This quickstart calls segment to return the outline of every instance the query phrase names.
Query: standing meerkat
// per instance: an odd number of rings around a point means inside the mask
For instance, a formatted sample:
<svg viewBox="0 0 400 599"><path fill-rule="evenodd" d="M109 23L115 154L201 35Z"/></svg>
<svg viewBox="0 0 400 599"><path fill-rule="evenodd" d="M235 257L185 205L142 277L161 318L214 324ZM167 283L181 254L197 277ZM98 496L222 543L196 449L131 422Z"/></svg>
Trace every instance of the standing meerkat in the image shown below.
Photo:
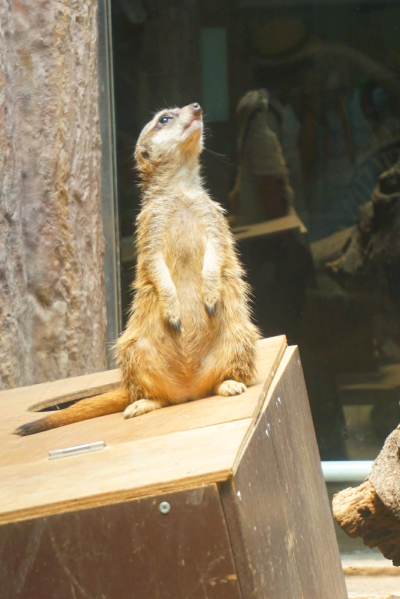
<svg viewBox="0 0 400 599"><path fill-rule="evenodd" d="M122 385L116 390L80 401L74 405L40 420L21 426L15 433L26 435L106 414L122 411L127 419L170 405L203 398L212 394L227 396L242 394L255 375L256 342L260 334L250 318L249 291L235 249L233 237L220 205L213 201L205 190L200 174L199 156L203 146L202 108L196 102L183 108L162 110L144 128L136 144L135 157L142 188L142 208L137 220L137 266L134 286L135 294L127 327L116 344L116 357L122 376Z"/></svg>

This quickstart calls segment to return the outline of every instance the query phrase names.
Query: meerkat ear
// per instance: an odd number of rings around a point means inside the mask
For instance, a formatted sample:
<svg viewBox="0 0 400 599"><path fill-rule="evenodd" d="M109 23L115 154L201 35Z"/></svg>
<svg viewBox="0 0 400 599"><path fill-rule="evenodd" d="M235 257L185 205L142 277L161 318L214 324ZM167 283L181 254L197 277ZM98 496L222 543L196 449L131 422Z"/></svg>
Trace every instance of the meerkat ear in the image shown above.
<svg viewBox="0 0 400 599"><path fill-rule="evenodd" d="M137 167L140 171L149 161L150 157L150 155L147 149L143 146L137 146L135 150L135 152L134 156L137 166Z"/></svg>
<svg viewBox="0 0 400 599"><path fill-rule="evenodd" d="M135 153L136 169L140 178L143 183L148 180L151 175L153 168L150 153L146 147L142 145L136 147Z"/></svg>

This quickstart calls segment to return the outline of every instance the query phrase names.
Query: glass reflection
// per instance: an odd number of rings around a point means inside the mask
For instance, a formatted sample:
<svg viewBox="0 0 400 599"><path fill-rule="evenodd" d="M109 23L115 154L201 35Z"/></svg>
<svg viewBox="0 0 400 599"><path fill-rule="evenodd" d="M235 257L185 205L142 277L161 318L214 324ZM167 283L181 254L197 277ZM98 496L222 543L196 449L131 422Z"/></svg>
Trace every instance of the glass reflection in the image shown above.
<svg viewBox="0 0 400 599"><path fill-rule="evenodd" d="M208 131L203 159L205 179L214 198L227 208L254 293L254 316L265 335L286 334L290 342L299 344L322 459L373 459L377 454L386 436L399 423L400 353L400 165L400 40L396 23L400 22L400 7L397 2L297 3L293 0L282 0L278 4L265 0L220 1L202 0L113 0L113 31L117 124L117 156L122 245L122 274L125 310L128 304L135 257L131 246L139 200L132 164L133 144L151 112L168 105L184 105L197 100L203 104Z"/></svg>

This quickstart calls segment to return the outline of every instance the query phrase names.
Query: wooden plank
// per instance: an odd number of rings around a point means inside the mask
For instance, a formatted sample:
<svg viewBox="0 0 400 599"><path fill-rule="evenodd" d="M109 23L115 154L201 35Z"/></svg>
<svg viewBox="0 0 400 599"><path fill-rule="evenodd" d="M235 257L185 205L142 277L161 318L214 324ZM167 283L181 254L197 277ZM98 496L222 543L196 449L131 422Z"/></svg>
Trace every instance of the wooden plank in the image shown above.
<svg viewBox="0 0 400 599"><path fill-rule="evenodd" d="M244 419L251 418L262 391L262 384L252 386L245 395L226 398L218 397L208 398L198 402L169 407L129 420L124 420L120 413L91 420L52 430L36 435L21 438L9 433L15 428L15 417L2 424L8 427L3 436L4 442L0 442L0 465L4 466L35 462L47 456L49 450L103 440L110 446L122 444L133 440L137 441L170 434L181 431L192 430Z"/></svg>
<svg viewBox="0 0 400 599"><path fill-rule="evenodd" d="M283 502L282 493L278 478L272 449L264 431L259 430L252 439L249 451L245 454L241 465L233 480L220 483L220 491L242 592L244 599L304 599L299 583L296 561L290 539Z"/></svg>
<svg viewBox="0 0 400 599"><path fill-rule="evenodd" d="M347 599L347 595L329 503L321 468L316 440L297 348L287 348L269 391L257 424L241 456L232 480L220 484L220 491L244 599L321 599Z"/></svg>
<svg viewBox="0 0 400 599"><path fill-rule="evenodd" d="M297 215L290 215L280 218L274 219L251 225L233 228L232 231L236 238L239 240L249 239L264 236L280 233L285 231L298 229L302 233L307 233L307 229Z"/></svg>
<svg viewBox="0 0 400 599"><path fill-rule="evenodd" d="M167 408L130 420L124 420L120 413L21 438L11 433L17 426L41 415L26 411L34 400L51 399L51 392L42 385L16 390L13 401L9 400L11 392L2 392L2 415L0 423L0 475L5 492L0 496L0 519L7 521L69 510L81 505L88 506L140 496L163 489L181 488L193 484L225 479L230 476L236 455L254 422L286 346L286 338L282 336L259 342L258 379L243 395L228 398L214 397ZM104 440L107 446L100 452L51 461L47 460L49 450ZM100 377L89 375L90 379L84 380L84 389L95 389L99 381L104 384L103 372ZM53 391L66 395L62 381L47 384ZM64 382L77 393L84 377Z"/></svg>
<svg viewBox="0 0 400 599"><path fill-rule="evenodd" d="M100 505L180 488L224 480L231 476L233 464L244 435L253 420L249 418L234 422L118 444L108 445L101 451L48 461L46 454L37 462L1 467L0 472L2 490L0 498L0 523L26 519Z"/></svg>
<svg viewBox="0 0 400 599"><path fill-rule="evenodd" d="M120 380L120 373L118 369L113 370L107 371L45 383L24 387L16 388L0 392L0 412L2 417L15 410L15 406L10 402L18 402L18 409L27 411L32 408L37 409L42 409L42 407L49 407L59 403L92 396L110 390L119 384Z"/></svg>
<svg viewBox="0 0 400 599"><path fill-rule="evenodd" d="M347 599L347 594L327 491L321 467L319 454L298 349L289 348L279 368L276 386L270 389L269 400L265 409L265 429L268 428L274 451L278 475L283 493L283 502L298 570L303 596L312 599Z"/></svg>
<svg viewBox="0 0 400 599"><path fill-rule="evenodd" d="M120 413L79 423L27 437L20 438L11 433L18 426L33 419L42 417L41 413L35 414L25 411L31 404L31 390L34 394L37 386L42 388L33 397L34 403L38 397L51 398L50 392L41 385L28 388L13 390L22 394L21 404L17 394L13 400L0 402L1 409L0 430L0 465L4 466L14 464L33 462L47 456L49 450L81 444L97 440L103 440L112 445L136 439L142 439L169 434L174 432L194 429L247 418L255 418L273 376L278 366L286 346L286 338L282 336L260 341L257 366L259 379L242 395L230 398L215 397L163 409L132 420L124 420ZM63 393L62 381L47 384L56 391ZM96 375L90 375L90 389L95 389ZM75 392L80 392L77 383L81 384L82 376L72 384ZM9 397L10 390L0 394L0 400L3 395ZM68 378L67 383L74 380ZM102 378L105 373L100 373Z"/></svg>
<svg viewBox="0 0 400 599"><path fill-rule="evenodd" d="M233 479L220 484L221 497L243 596L244 599L304 599L301 590L292 541L284 507L283 496L285 491L281 486L277 471L271 437L266 435L266 417L264 413L261 417L242 455Z"/></svg>
<svg viewBox="0 0 400 599"><path fill-rule="evenodd" d="M233 466L233 472L236 472L236 465L238 464L239 458L243 453L244 449L252 435L254 426L259 418L260 412L265 401L270 387L273 382L277 371L287 348L286 337L284 337L284 341L276 354L274 361L272 361L271 349L266 342L268 342L268 339L264 339L259 342L259 348L260 348L258 364L258 372L268 372L263 385L260 384L257 393L257 399L254 403L254 406L252 414L253 426L250 426L243 437L241 445L237 453L235 463ZM267 346L264 352L264 344Z"/></svg>
<svg viewBox="0 0 400 599"><path fill-rule="evenodd" d="M288 347L286 346L275 368L274 375L269 383L260 395L258 409L253 415L253 419L255 423L265 411L271 399L273 393L281 378L284 374L287 366L288 361L296 347L297 346L292 346ZM235 475L248 445L252 437L253 429L249 429L243 439L243 442L237 455L233 469Z"/></svg>
<svg viewBox="0 0 400 599"><path fill-rule="evenodd" d="M258 342L257 376L257 380L263 382L262 392L259 395L257 403L254 408L253 419L256 420L267 395L267 393L280 364L287 347L287 341L285 336L280 336L267 339L263 339Z"/></svg>
<svg viewBox="0 0 400 599"><path fill-rule="evenodd" d="M0 392L0 409L2 417L15 411L10 402L19 402L19 410L32 411L38 411L53 405L99 394L118 386L121 379L120 371L117 369L102 372L24 387L16 388ZM258 354L257 367L261 377L264 375L266 369L273 368L277 358L281 357L286 346L286 339L284 335L260 340L258 344L259 350Z"/></svg>
<svg viewBox="0 0 400 599"><path fill-rule="evenodd" d="M219 496L216 484L203 487L86 510L0 526L0 596L9 599L29 599L42 597L48 599L106 598L111 599L148 599L158 597L165 599L189 598L194 599L242 599ZM160 514L159 505L162 500L170 503L170 512L166 515Z"/></svg>
<svg viewBox="0 0 400 599"><path fill-rule="evenodd" d="M360 373L348 373L336 376L336 379L338 386L341 391L378 391L390 391L399 389L400 385L400 364L390 364L379 368L379 370L374 372Z"/></svg>

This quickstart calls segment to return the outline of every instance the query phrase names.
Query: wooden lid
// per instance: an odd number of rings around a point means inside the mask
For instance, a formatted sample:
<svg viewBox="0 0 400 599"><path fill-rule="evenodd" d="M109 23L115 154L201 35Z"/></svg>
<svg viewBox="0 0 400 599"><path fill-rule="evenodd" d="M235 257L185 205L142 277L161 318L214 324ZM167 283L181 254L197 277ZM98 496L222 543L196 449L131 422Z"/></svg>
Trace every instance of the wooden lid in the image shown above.
<svg viewBox="0 0 400 599"><path fill-rule="evenodd" d="M28 411L31 406L42 402L57 403L61 397L79 397L96 394L118 383L119 374L117 370L0 392L0 478L1 482L0 507L0 523L8 522L95 506L136 497L226 480L232 476L236 459L249 436L286 347L286 338L282 336L259 341L257 366L258 380L242 395L228 398L214 397L166 408L129 420L124 420L121 413L82 422L26 437L14 436L13 431L20 425L44 415ZM49 451L89 443L105 440L106 447L100 451L53 460L48 459Z"/></svg>

